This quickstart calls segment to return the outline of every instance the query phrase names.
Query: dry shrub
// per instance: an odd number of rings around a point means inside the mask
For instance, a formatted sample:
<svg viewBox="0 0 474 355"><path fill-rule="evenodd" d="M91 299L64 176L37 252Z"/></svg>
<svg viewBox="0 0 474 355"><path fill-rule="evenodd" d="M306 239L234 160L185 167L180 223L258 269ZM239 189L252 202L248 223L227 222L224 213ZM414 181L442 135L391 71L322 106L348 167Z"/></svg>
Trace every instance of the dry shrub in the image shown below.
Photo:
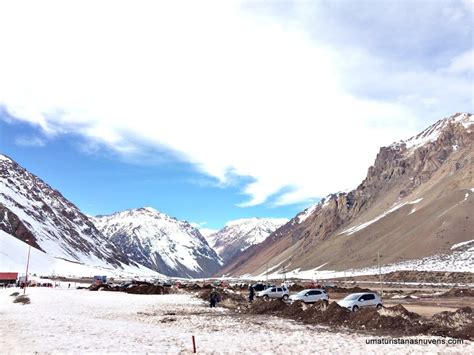
<svg viewBox="0 0 474 355"><path fill-rule="evenodd" d="M13 302L16 303L22 303L23 305L31 303L30 302L30 298L28 296L24 295L20 295L15 298Z"/></svg>

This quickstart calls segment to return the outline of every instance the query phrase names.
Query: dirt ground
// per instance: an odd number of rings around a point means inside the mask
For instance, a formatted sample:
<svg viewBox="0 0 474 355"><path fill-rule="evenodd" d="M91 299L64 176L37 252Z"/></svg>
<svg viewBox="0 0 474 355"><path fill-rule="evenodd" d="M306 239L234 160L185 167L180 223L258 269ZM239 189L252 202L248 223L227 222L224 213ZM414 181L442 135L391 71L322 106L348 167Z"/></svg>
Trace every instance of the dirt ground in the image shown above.
<svg viewBox="0 0 474 355"><path fill-rule="evenodd" d="M449 290L429 289L399 289L393 288L384 290L383 303L385 308L380 311L373 309L364 309L356 314L338 306L337 302L350 293L375 291L368 288L353 287L347 288L337 286L326 289L330 298L330 303L327 309L321 305L307 305L296 302L290 305L278 300L267 302L260 300L249 305L246 298L247 292L243 290L231 290L219 289L222 301L221 306L231 309L238 313L270 315L291 319L305 323L332 326L337 330L344 328L367 332L379 335L388 334L412 335L425 334L459 337L463 339L474 339L474 300L471 289L461 288ZM198 296L204 300L209 298L210 290L197 291ZM455 323L461 319L462 323Z"/></svg>

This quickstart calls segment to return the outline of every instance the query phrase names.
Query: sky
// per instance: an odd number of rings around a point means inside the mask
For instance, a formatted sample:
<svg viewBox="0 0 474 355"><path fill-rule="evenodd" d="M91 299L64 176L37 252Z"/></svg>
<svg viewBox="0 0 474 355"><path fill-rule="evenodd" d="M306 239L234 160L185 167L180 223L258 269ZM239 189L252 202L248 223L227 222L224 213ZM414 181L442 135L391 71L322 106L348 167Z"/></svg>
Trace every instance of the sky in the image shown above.
<svg viewBox="0 0 474 355"><path fill-rule="evenodd" d="M380 147L410 137L440 119L458 112L473 112L474 100L473 2L469 0L443 1L167 1L71 1L0 1L0 150L63 193L88 215L106 214L125 209L148 206L203 227L217 229L233 218L258 217L291 217L328 194L355 188L365 176Z"/></svg>

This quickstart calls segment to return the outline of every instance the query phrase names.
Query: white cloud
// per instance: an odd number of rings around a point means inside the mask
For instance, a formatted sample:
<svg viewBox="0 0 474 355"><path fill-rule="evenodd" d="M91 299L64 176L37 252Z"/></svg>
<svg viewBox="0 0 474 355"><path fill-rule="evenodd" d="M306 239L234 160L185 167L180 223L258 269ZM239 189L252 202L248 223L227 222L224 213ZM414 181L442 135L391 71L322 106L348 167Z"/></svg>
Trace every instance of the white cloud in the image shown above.
<svg viewBox="0 0 474 355"><path fill-rule="evenodd" d="M276 198L276 204L295 203L337 191L360 182L379 147L413 134L419 121L411 106L405 102L359 98L351 94L340 54L336 49L319 45L300 27L283 25L269 17L251 17L232 2L133 2L114 1L66 3L45 1L40 3L11 2L0 5L0 44L3 53L0 57L0 100L12 115L39 126L50 136L73 131L126 155L135 154L145 147L163 147L173 151L176 157L194 164L204 173L225 183L237 175L254 178L243 190L250 197L243 205L260 204L282 189L287 191Z"/></svg>
<svg viewBox="0 0 474 355"><path fill-rule="evenodd" d="M447 71L458 74L465 74L470 72L474 72L474 50L470 50L465 52L457 56L452 59Z"/></svg>

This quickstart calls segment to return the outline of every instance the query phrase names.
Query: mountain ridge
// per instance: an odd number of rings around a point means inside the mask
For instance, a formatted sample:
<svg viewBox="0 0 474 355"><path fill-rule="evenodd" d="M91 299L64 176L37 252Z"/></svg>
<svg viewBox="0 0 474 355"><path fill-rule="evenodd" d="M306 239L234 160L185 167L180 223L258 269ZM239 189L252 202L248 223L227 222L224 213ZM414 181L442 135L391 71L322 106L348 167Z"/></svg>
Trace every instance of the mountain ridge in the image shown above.
<svg viewBox="0 0 474 355"><path fill-rule="evenodd" d="M289 220L285 218L268 218L254 217L252 218L244 218L228 221L222 229L215 233L208 236L207 239L211 240L212 246L225 262L223 263L228 263L237 257L250 246L261 243L273 232Z"/></svg>
<svg viewBox="0 0 474 355"><path fill-rule="evenodd" d="M381 148L373 164L368 170L367 176L357 188L349 192L332 194L294 217L285 225L272 234L262 243L250 248L239 258L222 270L221 274L261 274L269 260L274 265L281 263L283 268L310 269L324 264L335 269L354 267L367 267L374 264L377 250L384 250L384 262L388 263L425 256L447 250L443 243L462 242L469 238L468 231L473 229L474 216L463 209L463 204L472 204L473 170L474 161L473 144L474 133L471 128L474 119L471 113L459 113L440 120L417 135ZM445 207L450 220L442 222L434 218L441 213L436 210ZM416 237L408 227L417 229L423 237ZM432 221L431 225L419 222L417 217ZM352 227L351 239L343 231ZM388 251L386 246L397 247L395 252ZM450 231L440 224L450 225ZM244 265L262 265L254 268ZM428 241L423 246L422 238ZM372 221L364 227L360 225Z"/></svg>
<svg viewBox="0 0 474 355"><path fill-rule="evenodd" d="M133 260L156 271L170 276L187 277L204 277L209 276L217 271L221 264L221 260L212 248L208 244L197 228L193 227L189 222L176 219L150 207L130 209L112 214L93 217L91 219L98 229L115 245Z"/></svg>

